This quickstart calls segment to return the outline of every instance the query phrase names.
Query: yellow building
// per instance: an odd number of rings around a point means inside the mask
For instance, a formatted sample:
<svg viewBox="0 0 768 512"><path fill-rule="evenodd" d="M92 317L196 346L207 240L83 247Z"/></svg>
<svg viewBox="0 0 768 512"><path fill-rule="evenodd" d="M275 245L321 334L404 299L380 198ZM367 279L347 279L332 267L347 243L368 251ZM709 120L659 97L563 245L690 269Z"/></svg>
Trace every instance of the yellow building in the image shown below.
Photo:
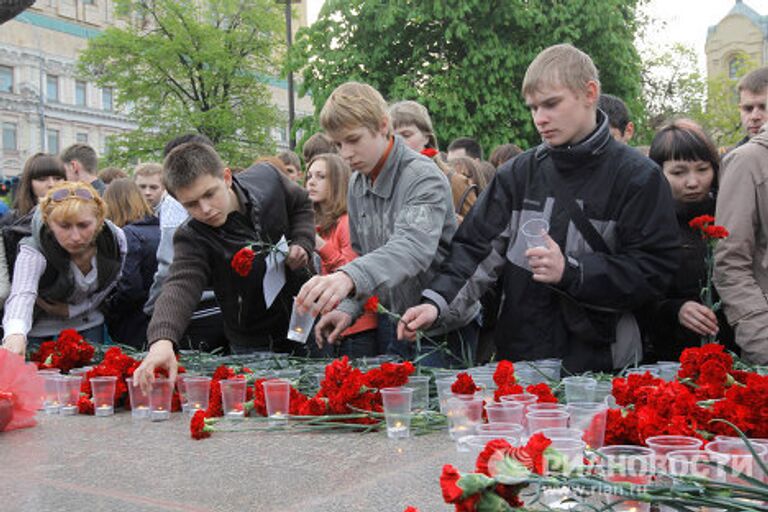
<svg viewBox="0 0 768 512"><path fill-rule="evenodd" d="M707 60L707 73L710 78L725 74L731 78L736 78L743 58L760 66L768 64L768 16L761 15L741 0L736 0L734 5L727 15L716 25L709 28L705 48Z"/></svg>
<svg viewBox="0 0 768 512"><path fill-rule="evenodd" d="M37 0L34 6L0 27L0 125L2 132L0 143L0 175L12 176L20 173L27 158L39 151L55 153L76 142L88 143L100 154L106 153L109 136L136 128L129 117L115 108L113 90L79 79L74 72L79 52L85 48L88 40L110 26L119 26L121 22L115 16L112 0ZM273 102L283 112L287 111L288 100L286 81L274 79L269 81ZM293 11L299 14L293 20L293 31L307 23L307 1L294 2ZM287 125L272 129L277 146L283 150L288 146ZM312 114L314 108L307 97L296 101L296 117Z"/></svg>

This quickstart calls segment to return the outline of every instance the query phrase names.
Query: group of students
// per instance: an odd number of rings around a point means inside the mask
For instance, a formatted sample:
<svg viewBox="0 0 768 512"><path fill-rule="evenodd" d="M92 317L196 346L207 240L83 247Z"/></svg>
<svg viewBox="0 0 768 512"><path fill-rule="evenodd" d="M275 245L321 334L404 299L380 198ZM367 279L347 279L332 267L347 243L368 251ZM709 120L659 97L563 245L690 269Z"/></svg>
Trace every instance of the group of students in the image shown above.
<svg viewBox="0 0 768 512"><path fill-rule="evenodd" d="M163 183L170 196L160 210L161 235L156 299L147 301L151 317L146 332L149 350L134 380L148 387L158 366L176 374L176 355L207 292L214 295L227 348L233 353L266 350L355 357L389 353L437 366L467 364L492 340L494 357L515 360L560 358L568 371L612 371L642 360L651 346L656 357L669 360L707 334L732 342L727 321L701 304L699 293L704 275L705 242L687 225L692 216L714 213L720 159L705 131L690 120L676 120L657 132L647 156L626 145L627 122L614 123L614 108L603 109L598 72L588 55L565 43L544 49L528 67L521 89L543 143L523 153L510 144L496 152L498 170L484 175L477 150L465 139L449 146L447 159L439 151L427 110L415 101L387 104L379 92L365 84L350 81L333 90L318 117L324 132L311 137L303 147L307 167L303 187L298 159L265 159L242 171L229 168L203 136L188 136L169 142L162 168ZM18 289L15 280L6 306L4 347L23 352L27 334L13 329L19 305L51 300L58 306L66 288L70 320L84 313L75 290L103 291L126 250L125 236L99 213L100 201L89 186L75 183L51 188L34 213L32 235L20 244L19 258L35 250L44 255ZM287 340L286 332L293 305L317 315L313 338L307 347ZM546 220L548 229L540 233L543 243L531 245L520 229L528 220ZM249 273L237 272L231 262L244 247L257 247ZM275 286L274 250L283 246L285 265ZM388 314L363 307L373 295ZM748 351L754 362L765 362L768 353ZM61 262L48 260L52 250L65 255ZM172 245L162 228L165 222L172 226ZM166 213L166 205L175 205L178 214ZM164 242L170 249L170 258L162 256Z"/></svg>

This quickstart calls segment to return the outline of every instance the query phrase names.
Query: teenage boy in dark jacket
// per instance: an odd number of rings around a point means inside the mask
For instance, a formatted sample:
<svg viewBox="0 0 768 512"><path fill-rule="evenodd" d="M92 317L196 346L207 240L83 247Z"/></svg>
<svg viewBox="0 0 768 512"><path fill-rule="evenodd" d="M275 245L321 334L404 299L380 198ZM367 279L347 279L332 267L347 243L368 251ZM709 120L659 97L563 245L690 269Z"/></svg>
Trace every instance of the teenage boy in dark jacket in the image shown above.
<svg viewBox="0 0 768 512"><path fill-rule="evenodd" d="M292 300L301 283L302 272L292 272L306 265L314 247L314 212L306 191L289 181L280 171L266 163L260 163L235 176L226 168L213 148L201 143L186 143L174 149L166 158L164 164L164 181L169 192L186 208L191 218L179 227L174 238L174 260L155 307L147 334L150 345L150 352L136 372L135 381L146 387L153 379L154 367L167 367L174 379L177 367L173 346L178 343L206 285L211 282L222 312L225 333L232 351L236 353L264 349L286 351L292 348L285 339ZM239 250L256 242L276 245L283 236L290 242L286 263L286 283L270 307L266 306L263 287L267 264L266 254L256 254L250 274L241 277L232 267L232 258Z"/></svg>
<svg viewBox="0 0 768 512"><path fill-rule="evenodd" d="M453 238L450 253L437 276L422 295L423 303L406 311L399 326L400 337L414 338L416 329L429 327L449 311L480 296L489 284L501 278L505 297L495 336L499 359L522 360L561 358L567 371L613 370L641 359L641 337L632 310L662 295L676 270L678 239L673 202L668 185L655 163L612 138L606 116L596 108L600 90L597 71L589 56L569 45L556 45L541 52L527 70L522 90L543 143L503 165ZM602 251L590 246L584 233L577 227L567 205L583 210L582 219L591 223L610 251ZM541 217L550 223L542 244L530 248L520 228L526 221Z"/></svg>

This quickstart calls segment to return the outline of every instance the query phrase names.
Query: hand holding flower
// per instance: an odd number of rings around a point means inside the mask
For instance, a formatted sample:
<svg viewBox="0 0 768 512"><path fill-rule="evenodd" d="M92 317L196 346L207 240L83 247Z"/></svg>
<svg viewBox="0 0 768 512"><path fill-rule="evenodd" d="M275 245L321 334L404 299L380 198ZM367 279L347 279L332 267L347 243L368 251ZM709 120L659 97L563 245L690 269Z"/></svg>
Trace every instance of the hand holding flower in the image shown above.
<svg viewBox="0 0 768 512"><path fill-rule="evenodd" d="M688 301L683 304L678 313L678 318L681 325L701 335L715 335L719 331L717 318L714 312L706 306L694 301Z"/></svg>
<svg viewBox="0 0 768 512"><path fill-rule="evenodd" d="M6 337L3 341L2 348L20 356L25 358L26 346L26 337L21 334L11 334Z"/></svg>

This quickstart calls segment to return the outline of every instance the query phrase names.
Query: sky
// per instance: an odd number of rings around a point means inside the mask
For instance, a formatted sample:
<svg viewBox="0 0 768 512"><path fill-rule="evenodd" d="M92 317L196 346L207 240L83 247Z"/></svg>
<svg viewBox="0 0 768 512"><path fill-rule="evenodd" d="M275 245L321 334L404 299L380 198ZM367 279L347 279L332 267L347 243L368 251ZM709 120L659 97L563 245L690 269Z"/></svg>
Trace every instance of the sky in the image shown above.
<svg viewBox="0 0 768 512"><path fill-rule="evenodd" d="M736 0L650 0L646 8L646 12L664 25L656 23L645 38L645 44L650 44L655 46L679 42L693 47L699 56L701 71L705 73L704 48L708 27L716 24L730 11ZM746 4L761 14L768 14L768 0L744 0ZM324 0L308 0L310 22L316 18Z"/></svg>

